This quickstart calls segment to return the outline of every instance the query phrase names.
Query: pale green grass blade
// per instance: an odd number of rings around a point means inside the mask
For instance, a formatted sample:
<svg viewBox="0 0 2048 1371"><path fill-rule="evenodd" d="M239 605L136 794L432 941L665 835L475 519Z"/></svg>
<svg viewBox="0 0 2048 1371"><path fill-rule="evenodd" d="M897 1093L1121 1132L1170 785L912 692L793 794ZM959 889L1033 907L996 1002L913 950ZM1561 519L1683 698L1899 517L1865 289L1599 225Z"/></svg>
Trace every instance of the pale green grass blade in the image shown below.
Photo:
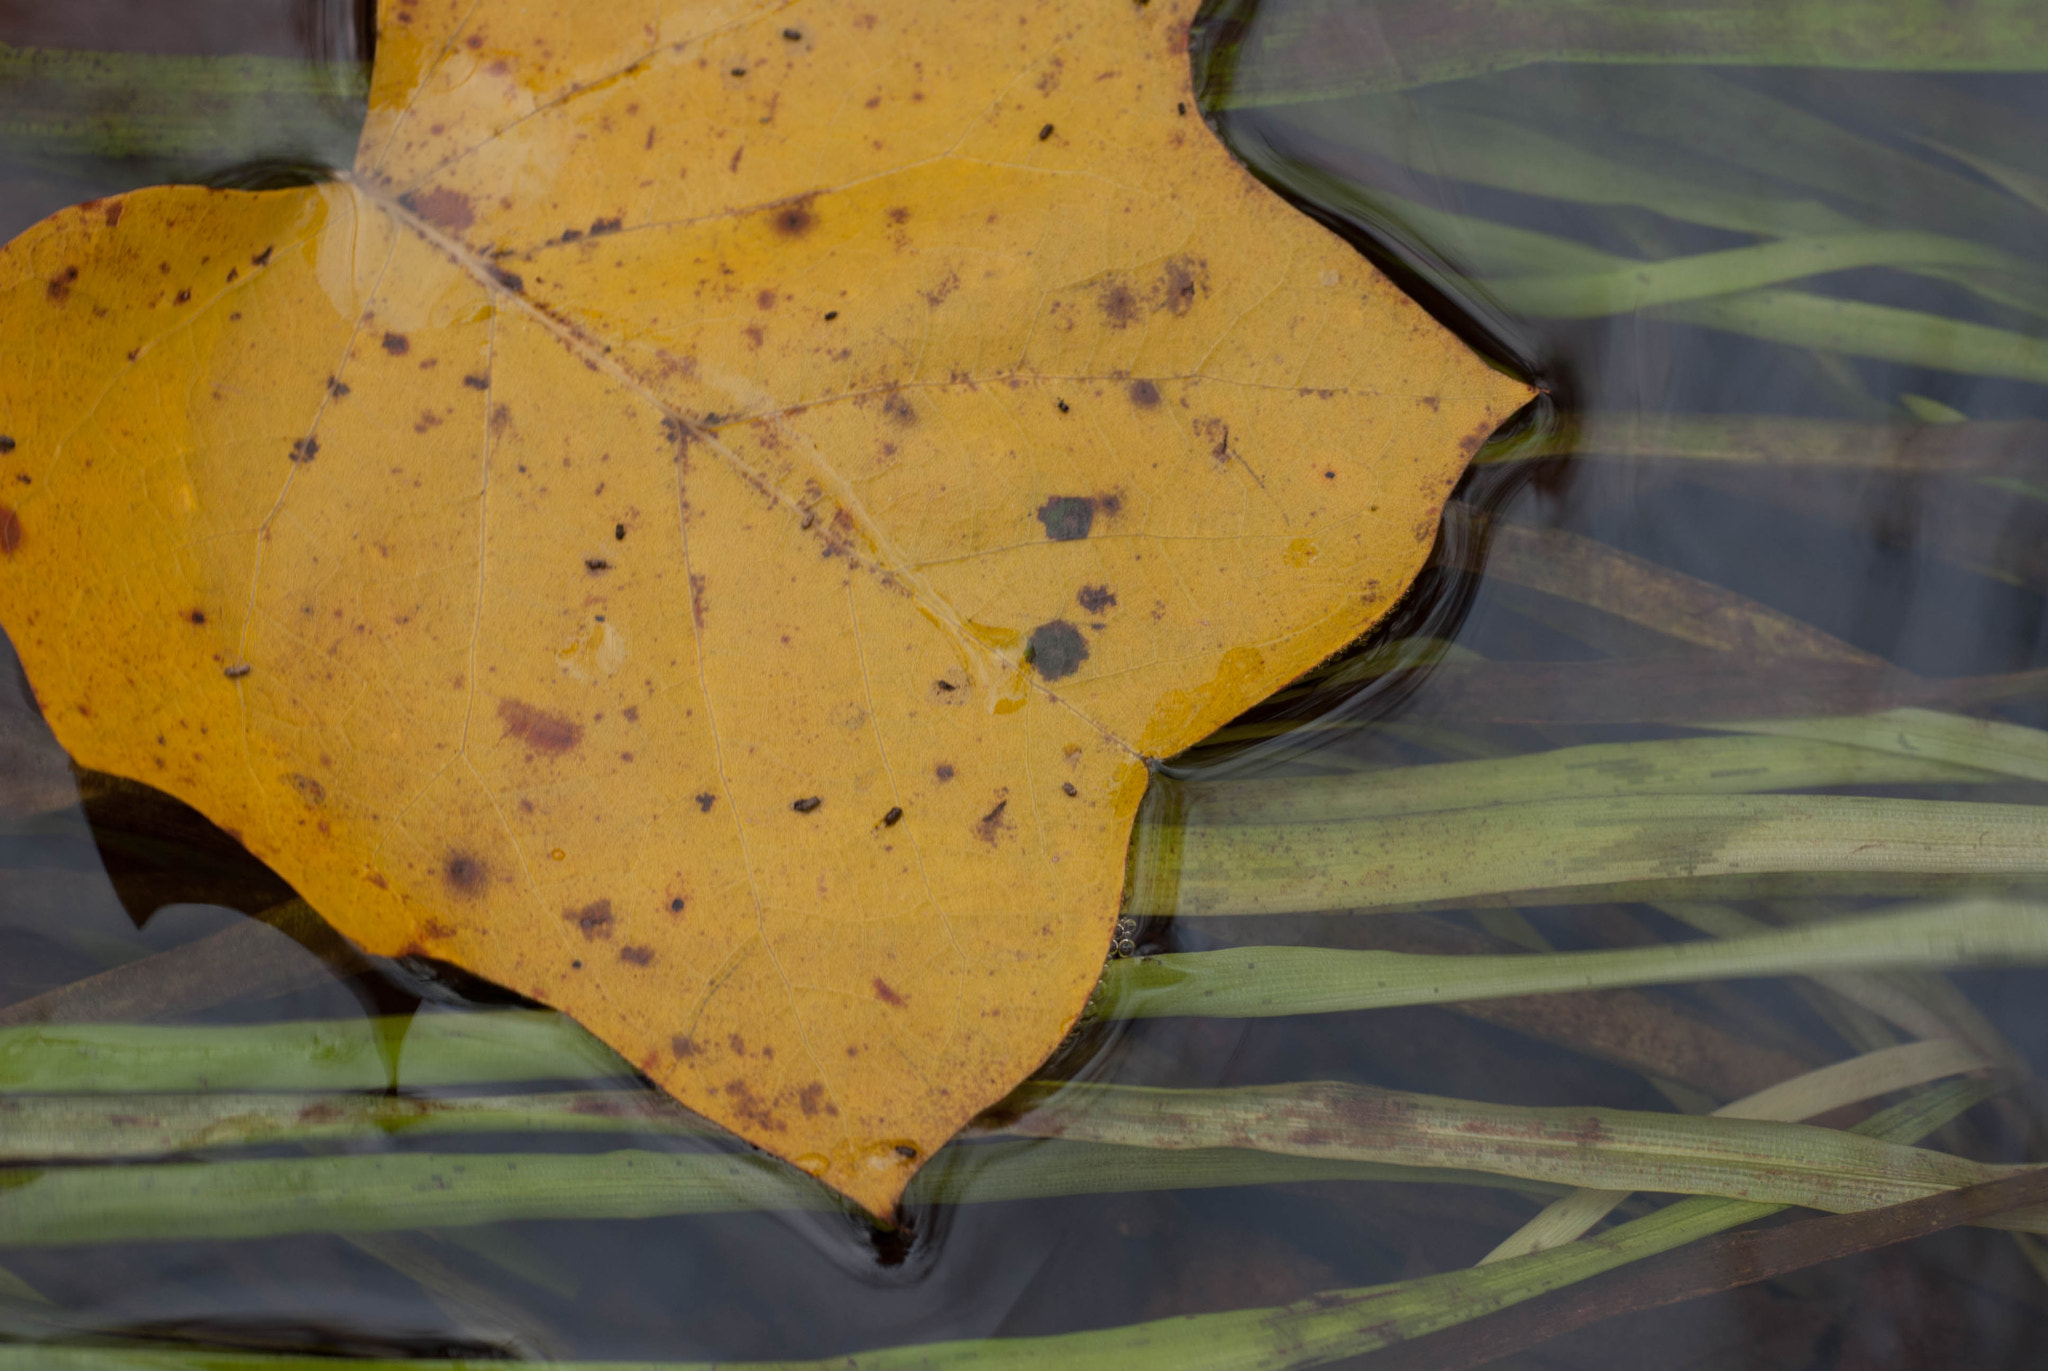
<svg viewBox="0 0 2048 1371"><path fill-rule="evenodd" d="M1383 769L1362 775L1259 781L1188 782L1181 785L1187 823L1245 825L1323 823L1500 805L1623 796L1743 794L1854 785L1987 783L1994 773L1948 759L1881 752L1846 741L1799 737L1765 741L1760 727L1751 738L1695 738L1572 747L1508 758Z"/></svg>
<svg viewBox="0 0 2048 1371"><path fill-rule="evenodd" d="M1490 278L1486 288L1506 307L1529 316L1547 318L1595 318L1735 294L1830 272L1867 267L1968 266L2024 273L2032 270L2031 264L1989 247L1918 231L1873 231L1795 238L1696 255L1630 263L1598 273Z"/></svg>
<svg viewBox="0 0 2048 1371"><path fill-rule="evenodd" d="M1198 826L1187 829L1173 911L1193 916L1369 910L1494 894L1608 887L1669 878L1768 873L1893 873L2034 876L2048 875L2048 807L1835 796L1649 795L1555 800L1324 823Z"/></svg>
<svg viewBox="0 0 2048 1371"><path fill-rule="evenodd" d="M1903 308L1787 290L1766 289L1651 308L1645 313L1785 344L1820 349L1958 373L2048 383L2048 339Z"/></svg>
<svg viewBox="0 0 2048 1371"><path fill-rule="evenodd" d="M1021 1135L1157 1149L1236 1147L1303 1156L1408 1165L1454 1166L1527 1180L1600 1189L1707 1195L1845 1212L1891 1204L2024 1171L1803 1124L1577 1107L1516 1107L1331 1082L1227 1089L1179 1090L1104 1085L1026 1086L1009 1103L1025 1110L1008 1128ZM1997 1225L2048 1232L2048 1213L2020 1211Z"/></svg>
<svg viewBox="0 0 2048 1371"><path fill-rule="evenodd" d="M1809 1119L1848 1104L1991 1066L1983 1054L1949 1038L1897 1045L1817 1069L1711 1111L1719 1117L1794 1122ZM1555 1201L1481 1259L1482 1265L1562 1245L1583 1236L1630 1196L1627 1190L1581 1189Z"/></svg>
<svg viewBox="0 0 2048 1371"><path fill-rule="evenodd" d="M1117 960L1106 968L1090 1013L1101 1017L1254 1017L1333 1012L1698 981L1898 968L1937 969L2002 965L2048 965L2048 905L1980 898L1734 938L1635 948L1550 954L1438 955L1301 947L1248 947Z"/></svg>
<svg viewBox="0 0 2048 1371"><path fill-rule="evenodd" d="M2048 732L1995 720L1985 720L1912 706L1869 715L1699 725L1704 729L1825 741L2048 783Z"/></svg>

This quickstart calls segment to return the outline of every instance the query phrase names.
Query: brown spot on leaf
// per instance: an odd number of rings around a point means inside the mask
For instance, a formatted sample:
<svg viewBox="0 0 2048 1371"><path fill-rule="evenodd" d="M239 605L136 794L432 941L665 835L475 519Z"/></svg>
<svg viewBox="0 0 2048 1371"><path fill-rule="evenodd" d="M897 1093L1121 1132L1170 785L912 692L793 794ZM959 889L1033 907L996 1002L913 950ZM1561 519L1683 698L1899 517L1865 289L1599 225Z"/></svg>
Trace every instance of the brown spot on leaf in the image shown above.
<svg viewBox="0 0 2048 1371"><path fill-rule="evenodd" d="M703 792L696 795L694 799L702 813L709 813L716 802L715 794L708 792Z"/></svg>
<svg viewBox="0 0 2048 1371"><path fill-rule="evenodd" d="M899 393L892 393L883 403L883 412L900 425L908 426L916 422L918 416L916 410L907 397Z"/></svg>
<svg viewBox="0 0 2048 1371"><path fill-rule="evenodd" d="M20 546L24 537L22 524L16 511L10 506L0 502L0 555L12 556Z"/></svg>
<svg viewBox="0 0 2048 1371"><path fill-rule="evenodd" d="M268 265L275 247L267 246L261 252L252 256L251 264L259 267Z"/></svg>
<svg viewBox="0 0 2048 1371"><path fill-rule="evenodd" d="M1106 608L1117 605L1117 597L1108 586L1084 585L1077 593L1076 598L1079 605L1091 614L1100 614Z"/></svg>
<svg viewBox="0 0 2048 1371"><path fill-rule="evenodd" d="M771 211L771 222L775 232L788 237L803 237L815 228L817 221L809 196Z"/></svg>
<svg viewBox="0 0 2048 1371"><path fill-rule="evenodd" d="M476 390L483 391L489 388L489 379L485 376L472 374L463 376L463 383L466 387Z"/></svg>
<svg viewBox="0 0 2048 1371"><path fill-rule="evenodd" d="M380 344L387 353L396 356L405 354L409 352L409 340L405 335L392 332L385 332Z"/></svg>
<svg viewBox="0 0 2048 1371"><path fill-rule="evenodd" d="M1150 380L1143 379L1130 382L1127 394L1134 405L1141 408L1152 408L1159 405L1161 398L1160 393L1155 383Z"/></svg>
<svg viewBox="0 0 2048 1371"><path fill-rule="evenodd" d="M1120 282L1111 282L1104 285L1098 295L1098 304L1105 318L1112 327L1120 329L1127 327L1139 317L1139 302L1127 284Z"/></svg>
<svg viewBox="0 0 2048 1371"><path fill-rule="evenodd" d="M436 187L425 191L401 196L399 203L430 224L447 232L458 233L469 228L474 221L474 206L466 194L444 187Z"/></svg>
<svg viewBox="0 0 2048 1371"><path fill-rule="evenodd" d="M599 899L576 909L565 910L562 916L564 920L573 924L587 941L607 940L611 937L614 917L609 899Z"/></svg>
<svg viewBox="0 0 2048 1371"><path fill-rule="evenodd" d="M1007 806L1007 798L998 801L974 826L975 835L982 841L994 845L1001 831L1006 825L1004 816Z"/></svg>
<svg viewBox="0 0 2048 1371"><path fill-rule="evenodd" d="M671 1051L678 1060L685 1060L698 1056L701 1050L695 1043L693 1039L685 1035L674 1035L670 1043Z"/></svg>
<svg viewBox="0 0 2048 1371"><path fill-rule="evenodd" d="M766 1103L755 1096L745 1080L736 1078L725 1085L725 1092L731 1099L733 1112L743 1121L764 1131L777 1132L786 1131L783 1123L772 1114Z"/></svg>
<svg viewBox="0 0 2048 1371"><path fill-rule="evenodd" d="M620 949L619 960L638 967L645 967L655 962L656 954L651 947L636 945L628 945Z"/></svg>
<svg viewBox="0 0 2048 1371"><path fill-rule="evenodd" d="M482 861L463 849L450 852L444 860L442 871L443 884L454 894L465 897L479 894L487 881L487 869Z"/></svg>
<svg viewBox="0 0 2048 1371"><path fill-rule="evenodd" d="M287 777L288 781L308 805L317 806L324 804L326 793L323 785L314 778L298 773L293 773Z"/></svg>
<svg viewBox="0 0 2048 1371"><path fill-rule="evenodd" d="M79 270L75 265L66 267L62 273L48 280L46 288L47 297L53 303L61 305L68 300L71 284L78 280Z"/></svg>
<svg viewBox="0 0 2048 1371"><path fill-rule="evenodd" d="M517 738L542 751L559 754L576 746L582 738L582 727L568 718L548 713L517 700L506 699L499 702L497 714L504 727L504 736Z"/></svg>
<svg viewBox="0 0 2048 1371"><path fill-rule="evenodd" d="M896 991L878 976L871 981L876 997L892 1007L902 1008L907 1006L907 999Z"/></svg>

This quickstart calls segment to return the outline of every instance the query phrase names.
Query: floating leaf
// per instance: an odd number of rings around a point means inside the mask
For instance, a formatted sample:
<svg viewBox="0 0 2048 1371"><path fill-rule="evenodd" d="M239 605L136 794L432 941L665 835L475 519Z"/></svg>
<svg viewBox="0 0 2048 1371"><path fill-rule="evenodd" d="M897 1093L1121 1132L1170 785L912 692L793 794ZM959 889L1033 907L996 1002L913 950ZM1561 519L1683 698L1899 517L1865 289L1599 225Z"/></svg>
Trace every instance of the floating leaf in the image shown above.
<svg viewBox="0 0 2048 1371"><path fill-rule="evenodd" d="M712 2L608 8L387 2L357 170L327 185L258 195L161 188L75 208L32 229L1 256L0 600L55 735L81 763L170 789L228 828L366 950L446 959L568 1011L682 1101L881 1212L948 1135L1034 1068L1080 1013L1116 916L1127 834L1152 759L1181 749L1359 634L1397 599L1431 544L1443 498L1472 450L1530 392L1487 368L1335 238L1292 211L1233 162L1195 113L1185 50L1192 5L800 4L756 14Z"/></svg>

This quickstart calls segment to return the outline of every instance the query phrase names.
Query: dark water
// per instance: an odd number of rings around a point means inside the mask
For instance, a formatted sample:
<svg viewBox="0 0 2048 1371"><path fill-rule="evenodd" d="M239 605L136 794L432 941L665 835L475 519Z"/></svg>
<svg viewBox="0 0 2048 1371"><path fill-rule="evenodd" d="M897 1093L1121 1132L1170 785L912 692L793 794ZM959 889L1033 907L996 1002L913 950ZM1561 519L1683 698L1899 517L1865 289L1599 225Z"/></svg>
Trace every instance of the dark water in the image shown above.
<svg viewBox="0 0 2048 1371"><path fill-rule="evenodd" d="M813 1357L902 1343L1103 1328L1176 1314L1259 1306L1470 1265L1539 1207L1508 1191L1345 1182L916 1207L893 1232L837 1213L766 1213L625 1222L533 1221L361 1243L330 1235L0 1252L0 1262L87 1330L175 1344L361 1354L691 1359ZM1356 100L1211 111L1212 125L1250 166L1407 285L1463 337L1546 391L1497 450L1549 441L1584 418L1757 415L1900 423L1948 409L1975 421L2048 419L2039 383L1764 339L1635 310L1569 321L1517 313L1468 277L1493 274L1460 233L1423 230L1418 204L1650 259L1708 252L1754 239L1659 200L1692 184L1736 185L1794 232L1815 203L1870 228L1950 233L2041 264L2044 214L1965 161L1928 150L1934 128L2010 157L2048 117L2048 91L2036 77L1903 75L1790 68L1541 65ZM1668 711L1632 707L1601 663L1675 663L1709 696L1724 684L1732 715L1771 692L1773 663L1696 645L1487 572L1494 526L1569 531L1785 613L1920 678L1978 677L2047 667L2048 461L2030 452L1998 483L1955 474L1670 461L1581 450L1558 439L1559 456L1479 467L1461 485L1432 567L1391 621L1349 660L1401 638L1436 640L1490 661L1584 667L1579 708L1474 709L1447 677L1441 646L1417 666L1333 676L1261 709L1162 772L1149 823L1200 786L1675 735ZM2048 1284L2009 1235L1966 1229L1659 1312L1613 1320L1503 1364L1566 1367L2031 1367L2048 1362ZM232 927L289 893L202 822L160 801L88 789L87 802L0 830L0 1004ZM1410 1009L1268 1020L1163 1019L1082 1035L1049 1073L1187 1088L1335 1079L1507 1103L1672 1108L1646 1076L1498 1019ZM352 6L285 3L27 3L0 4L0 41L21 45L313 56L343 69L363 55L364 27ZM262 124L219 152L93 157L14 135L0 172L0 231L10 233L75 199L168 178L260 185L349 141L345 99L287 137ZM425 968L378 964L351 976L185 1015L194 1022L265 1022L496 1003L503 997ZM1810 1066L1857 1050L1794 984L1746 982L1656 993L1691 1016ZM1555 193L1540 157L1487 182L1445 148L1472 117L1510 121L1637 169L1641 183L1600 203ZM1409 916L1194 919L1156 910L1133 934L1141 954L1256 943L1415 947ZM1797 281L1799 289L2043 336L2042 314L1927 275L1868 266ZM1582 949L1688 936L1643 904L1533 904L1520 912L1556 947ZM2031 1065L2048 1062L2047 977L2006 970L1952 978ZM1943 1141L1988 1161L2038 1159L2035 1110L1982 1107ZM645 1137L381 1140L385 1150L588 1150L705 1145ZM1252 63L1277 6L1213 18L1195 60ZM1442 918L1471 937L1502 934L1501 902ZM1995 718L2048 725L2038 691L2000 702ZM48 746L5 754L18 773L60 765ZM2039 802L2017 781L1994 798Z"/></svg>

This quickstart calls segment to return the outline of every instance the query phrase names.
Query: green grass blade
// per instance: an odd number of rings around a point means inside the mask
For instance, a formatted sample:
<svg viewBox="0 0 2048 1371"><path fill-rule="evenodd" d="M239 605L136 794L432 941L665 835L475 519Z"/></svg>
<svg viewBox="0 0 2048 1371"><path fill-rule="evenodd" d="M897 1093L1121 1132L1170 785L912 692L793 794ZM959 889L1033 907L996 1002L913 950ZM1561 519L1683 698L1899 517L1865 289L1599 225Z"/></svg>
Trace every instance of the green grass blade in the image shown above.
<svg viewBox="0 0 2048 1371"><path fill-rule="evenodd" d="M1182 782L1187 823L1253 825L1344 822L1386 816L1566 800L1628 796L1744 794L1853 785L1986 783L1995 773L1947 758L1878 751L1846 741L1800 736L1770 739L1762 726L1747 736L1586 745L1506 758L1385 769L1361 774L1265 781Z"/></svg>
<svg viewBox="0 0 2048 1371"><path fill-rule="evenodd" d="M1960 373L2048 384L2048 339L1909 309L1787 290L1759 290L1742 294L1652 308L1644 312L1775 342Z"/></svg>
<svg viewBox="0 0 2048 1371"><path fill-rule="evenodd" d="M385 1035L379 1021L358 1019L224 1027L106 1024L42 1025L0 1029L0 1092L109 1093L252 1090L385 1091L393 1082L379 1049ZM553 1012L507 1010L464 1014L422 1013L405 1028L397 1074L400 1086L412 1088L560 1079L584 1081L636 1075L617 1055L571 1021Z"/></svg>
<svg viewBox="0 0 2048 1371"><path fill-rule="evenodd" d="M2048 731L1908 706L1872 715L1705 724L1700 727L1749 734L1824 741L2037 781L2048 781Z"/></svg>
<svg viewBox="0 0 2048 1371"><path fill-rule="evenodd" d="M2023 273L2032 271L2031 264L1991 248L1948 237L1912 231L1868 231L1793 238L1694 255L1630 263L1599 272L1490 279L1487 287L1506 307L1536 318L1597 318L1750 291L1830 272L1869 267L1980 267Z"/></svg>
<svg viewBox="0 0 2048 1371"><path fill-rule="evenodd" d="M1125 1371L1153 1365L1191 1371L1284 1371L1365 1353L1430 1332L1777 1212L1779 1205L1698 1197L1683 1200L1606 1233L1530 1256L1389 1285L1327 1293L1291 1306L1174 1318L1105 1330L1035 1338L991 1339L884 1349L859 1354L860 1371ZM0 1371L310 1371L330 1371L328 1359L184 1351L0 1346ZM1851 1133L1901 1143L1916 1141L1991 1093L1982 1082L1959 1082L1924 1093L1857 1126ZM844 1371L846 1357L821 1362L623 1367L619 1364L562 1363L556 1371ZM353 1361L349 1371L445 1371L448 1362Z"/></svg>
<svg viewBox="0 0 2048 1371"><path fill-rule="evenodd" d="M239 1239L303 1232L374 1232L540 1219L634 1219L755 1210L845 1210L847 1203L791 1166L754 1155L658 1152L627 1149L592 1155L531 1153L409 1154L65 1167L0 1173L0 1249L123 1242ZM1055 1196L1337 1180L1479 1184L1528 1190L1531 1182L1443 1167L1403 1165L1336 1157L1297 1157L1228 1148L1175 1152L1141 1148L1011 1141L961 1145L944 1150L916 1177L906 1203L981 1203ZM1555 1194L1557 1187L1536 1181L1533 1188Z"/></svg>
<svg viewBox="0 0 2048 1371"><path fill-rule="evenodd" d="M1377 909L1495 894L1606 887L1666 878L1769 873L1940 873L2034 877L2048 874L2048 807L1835 796L1651 795L1556 800L1338 822L1191 827L1187 829L1173 912L1198 916Z"/></svg>
<svg viewBox="0 0 2048 1371"><path fill-rule="evenodd" d="M2018 1170L1797 1123L1574 1107L1515 1107L1329 1082L1194 1091L1096 1085L1026 1087L1011 1102L1027 1111L1009 1125L1011 1133L1149 1148L1239 1147L1287 1154L1408 1165L1451 1165L1528 1180L1609 1190L1700 1194L1845 1212L1878 1207L2015 1174ZM2022 1211L1999 1224L2048 1232L2048 1215Z"/></svg>
<svg viewBox="0 0 2048 1371"><path fill-rule="evenodd" d="M1959 5L1932 0L1751 0L1729 4L1668 4L1649 7L1617 0L1520 0L1510 7L1482 0L1300 0L1258 11L1244 44L1205 90L1205 102L1215 109L1270 106L1368 91L1397 90L1545 63L1836 67L1861 70L2010 71L2048 68L2048 22L2024 0L1977 0Z"/></svg>
<svg viewBox="0 0 2048 1371"><path fill-rule="evenodd" d="M2048 965L2048 905L1980 898L1733 938L1635 948L1550 954L1438 955L1300 947L1248 947L1113 961L1105 970L1092 1013L1102 1017L1254 1017L1333 1012L1697 981L1897 968L1940 969L1993 965Z"/></svg>
<svg viewBox="0 0 2048 1371"><path fill-rule="evenodd" d="M614 1133L674 1137L725 1136L715 1125L686 1113L666 1096L649 1090L605 1092L550 1092L519 1095L427 1097L345 1093L320 1095L219 1092L155 1095L0 1095L0 1162L113 1160L257 1145L315 1145L346 1141L494 1133Z"/></svg>
<svg viewBox="0 0 2048 1371"><path fill-rule="evenodd" d="M1711 1111L1719 1117L1799 1122L1875 1096L1905 1090L1945 1077L1987 1068L1992 1064L1975 1050L1955 1040L1942 1039L1904 1044L1872 1052L1809 1072ZM1481 1259L1481 1265L1562 1245L1583 1236L1628 1198L1630 1191L1583 1188L1556 1200Z"/></svg>
<svg viewBox="0 0 2048 1371"><path fill-rule="evenodd" d="M2048 424L2027 420L1933 424L1921 422L1857 422L1784 416L1648 414L1595 411L1572 416L1572 423L1544 441L1488 444L1474 460L1480 464L1503 464L1562 456L1696 462L1766 468L1837 468L1961 475L2038 472L2042 447L2048 444Z"/></svg>

